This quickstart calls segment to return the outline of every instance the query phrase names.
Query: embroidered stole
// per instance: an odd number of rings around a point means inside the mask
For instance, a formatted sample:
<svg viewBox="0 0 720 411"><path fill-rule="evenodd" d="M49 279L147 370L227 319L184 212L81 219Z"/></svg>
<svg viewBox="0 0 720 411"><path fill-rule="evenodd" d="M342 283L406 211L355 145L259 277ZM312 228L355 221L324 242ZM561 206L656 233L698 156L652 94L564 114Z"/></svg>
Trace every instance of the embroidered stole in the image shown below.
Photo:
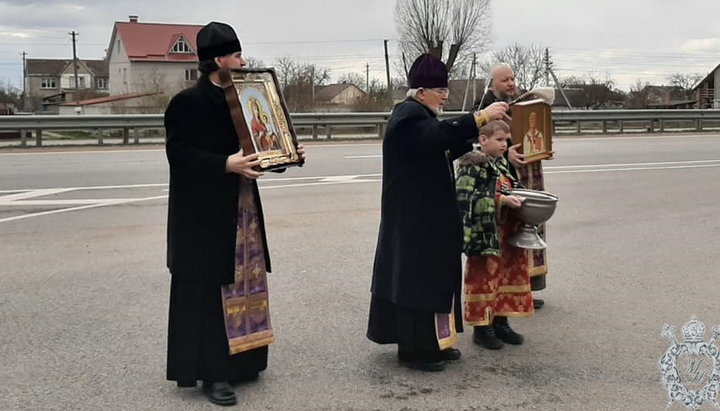
<svg viewBox="0 0 720 411"><path fill-rule="evenodd" d="M240 185L235 258L235 283L221 287L224 316L227 336L231 355L268 345L274 342L274 338L270 320L268 291L265 258L258 210L254 198L252 181L240 175Z"/></svg>

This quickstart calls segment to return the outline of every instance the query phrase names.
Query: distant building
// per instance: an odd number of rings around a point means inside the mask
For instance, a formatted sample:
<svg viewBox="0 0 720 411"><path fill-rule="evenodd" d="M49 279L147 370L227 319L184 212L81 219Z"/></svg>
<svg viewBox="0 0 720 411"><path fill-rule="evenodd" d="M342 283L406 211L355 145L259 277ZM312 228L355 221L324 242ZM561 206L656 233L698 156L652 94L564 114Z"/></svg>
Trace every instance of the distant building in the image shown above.
<svg viewBox="0 0 720 411"><path fill-rule="evenodd" d="M587 97L584 89L578 88L563 88L562 91L556 87L554 90L555 96L552 108L554 110L583 109L587 109ZM565 100L566 97L568 101Z"/></svg>
<svg viewBox="0 0 720 411"><path fill-rule="evenodd" d="M147 23L140 23L137 16L130 16L128 22L115 22L107 52L107 59L109 63L109 87L110 95L120 95L132 93L142 93L163 91L167 98L194 84L198 77L197 66L198 62L196 40L197 33L204 26L198 25Z"/></svg>
<svg viewBox="0 0 720 411"><path fill-rule="evenodd" d="M27 75L27 88L30 110L36 112L57 113L59 103L75 100L76 92L79 98L85 98L108 94L108 66L106 60L77 60L77 68L78 88L75 87L75 70L72 59L27 59L26 63Z"/></svg>
<svg viewBox="0 0 720 411"><path fill-rule="evenodd" d="M339 84L333 84L315 87L315 101L324 106L351 106L359 102L368 95L365 92L355 85L350 83L341 83Z"/></svg>
<svg viewBox="0 0 720 411"><path fill-rule="evenodd" d="M697 108L703 109L708 108L713 108L717 109L720 108L720 95L716 94L715 89L715 84L720 84L720 63L704 78L693 88L694 97L697 102L695 106Z"/></svg>

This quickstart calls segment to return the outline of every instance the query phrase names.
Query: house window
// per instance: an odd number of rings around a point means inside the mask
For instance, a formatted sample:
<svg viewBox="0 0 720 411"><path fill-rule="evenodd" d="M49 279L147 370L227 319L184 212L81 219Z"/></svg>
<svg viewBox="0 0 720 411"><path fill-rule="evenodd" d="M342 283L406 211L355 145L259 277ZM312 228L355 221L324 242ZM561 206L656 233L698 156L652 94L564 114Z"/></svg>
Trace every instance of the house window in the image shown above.
<svg viewBox="0 0 720 411"><path fill-rule="evenodd" d="M57 79L55 78L42 78L41 83L41 89L53 89L57 88Z"/></svg>
<svg viewBox="0 0 720 411"><path fill-rule="evenodd" d="M96 83L96 89L107 89L107 79L105 78L97 78L95 79Z"/></svg>
<svg viewBox="0 0 720 411"><path fill-rule="evenodd" d="M197 80L198 76L197 75L198 72L197 69L185 69L185 80L188 81L193 81Z"/></svg>
<svg viewBox="0 0 720 411"><path fill-rule="evenodd" d="M79 87L76 88L86 88L86 84L85 77L79 76L78 79ZM68 79L70 80L69 85L70 83L70 88L75 88L75 78L76 77L72 76Z"/></svg>
<svg viewBox="0 0 720 411"><path fill-rule="evenodd" d="M187 42L182 36L175 44L172 49L171 52L176 53L190 53L192 52L190 46Z"/></svg>

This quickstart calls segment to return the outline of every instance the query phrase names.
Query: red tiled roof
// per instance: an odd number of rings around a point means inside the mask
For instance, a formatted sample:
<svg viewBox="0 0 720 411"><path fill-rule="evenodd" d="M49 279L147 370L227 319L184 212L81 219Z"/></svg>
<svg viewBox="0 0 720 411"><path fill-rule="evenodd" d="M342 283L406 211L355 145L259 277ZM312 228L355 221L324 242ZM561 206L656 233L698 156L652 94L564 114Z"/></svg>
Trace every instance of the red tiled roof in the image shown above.
<svg viewBox="0 0 720 411"><path fill-rule="evenodd" d="M79 102L68 102L60 104L62 106L83 106L99 104L130 99L148 96L153 95L162 94L158 92L146 92L144 93L136 93L119 95L96 98L78 101Z"/></svg>
<svg viewBox="0 0 720 411"><path fill-rule="evenodd" d="M169 24L126 22L116 22L117 35L122 41L123 46L131 61L197 61L196 48L196 35L203 26L199 25ZM194 52L188 53L170 53L173 47L181 35L190 45Z"/></svg>

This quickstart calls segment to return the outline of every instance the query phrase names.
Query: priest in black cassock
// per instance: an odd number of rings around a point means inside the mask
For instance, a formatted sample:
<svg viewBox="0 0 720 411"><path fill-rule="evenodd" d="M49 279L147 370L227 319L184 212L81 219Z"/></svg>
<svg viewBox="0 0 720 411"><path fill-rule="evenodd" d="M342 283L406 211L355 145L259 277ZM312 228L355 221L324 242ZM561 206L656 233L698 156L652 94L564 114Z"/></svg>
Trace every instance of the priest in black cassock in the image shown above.
<svg viewBox="0 0 720 411"><path fill-rule="evenodd" d="M200 381L209 400L218 405L234 405L237 401L231 384L256 378L267 366L268 346L273 339L270 323L266 275L271 269L262 210L256 179L263 174L255 169L259 165L258 154L243 154L218 74L219 70L245 67L240 44L234 30L227 23L211 22L199 31L197 37L198 68L202 75L194 86L175 95L165 112L166 148L170 171L167 243L167 264L171 274L167 364L167 379L174 381L181 387L193 387ZM300 144L297 152L304 157L304 150Z"/></svg>
<svg viewBox="0 0 720 411"><path fill-rule="evenodd" d="M500 102L478 111L447 120L439 120L437 116L448 97L448 73L444 63L432 55L424 54L415 60L408 74L408 98L395 107L388 122L383 141L383 174L380 229L373 270L371 302L367 337L378 344L398 344L398 357L401 365L425 371L442 371L446 361L459 360L461 352L453 347L457 338L456 332L462 331L462 315L460 311L462 227L456 200L452 161L473 148L471 143L477 140L479 128L490 120L503 118L508 108L506 103Z"/></svg>

